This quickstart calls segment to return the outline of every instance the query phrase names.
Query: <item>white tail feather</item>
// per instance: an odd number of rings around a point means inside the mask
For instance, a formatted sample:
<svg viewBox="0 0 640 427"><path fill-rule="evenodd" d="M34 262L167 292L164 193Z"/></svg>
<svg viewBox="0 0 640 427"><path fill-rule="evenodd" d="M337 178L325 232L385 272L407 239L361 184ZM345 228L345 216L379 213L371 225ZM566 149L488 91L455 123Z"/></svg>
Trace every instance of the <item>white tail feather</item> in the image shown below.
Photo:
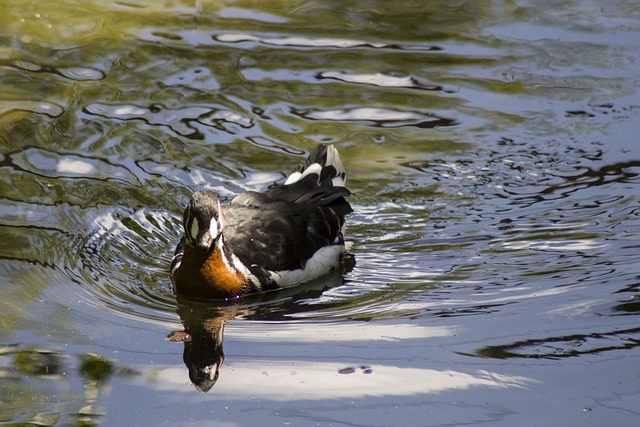
<svg viewBox="0 0 640 427"><path fill-rule="evenodd" d="M346 171L340 158L339 154L337 150L332 144L327 147L327 158L326 165L332 165L336 170L337 174L332 180L334 186L346 187Z"/></svg>
<svg viewBox="0 0 640 427"><path fill-rule="evenodd" d="M336 170L337 175L332 180L333 186L346 187L346 172L337 150L332 144L327 147L326 161L324 165L320 165L319 163L314 163L310 165L302 171L298 171L291 174L284 183L284 185L292 184L311 174L316 174L320 176L322 168L328 166L333 166Z"/></svg>

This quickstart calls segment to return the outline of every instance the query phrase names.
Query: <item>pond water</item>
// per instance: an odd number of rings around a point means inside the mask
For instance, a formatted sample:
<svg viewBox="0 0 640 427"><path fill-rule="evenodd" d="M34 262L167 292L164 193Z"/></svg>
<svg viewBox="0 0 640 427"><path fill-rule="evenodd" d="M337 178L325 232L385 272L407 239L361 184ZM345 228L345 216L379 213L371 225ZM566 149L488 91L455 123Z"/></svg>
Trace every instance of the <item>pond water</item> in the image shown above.
<svg viewBox="0 0 640 427"><path fill-rule="evenodd" d="M629 1L478 0L438 1L146 1L7 0L0 23L0 425L104 426L248 426L639 425L640 411L640 4ZM353 258L344 275L231 303L203 304L175 299L167 268L179 236L181 212L192 190L211 187L226 199L244 190L262 190L285 177L316 143L334 143L347 168L354 209L346 228ZM218 371L217 383L202 378L206 368Z"/></svg>

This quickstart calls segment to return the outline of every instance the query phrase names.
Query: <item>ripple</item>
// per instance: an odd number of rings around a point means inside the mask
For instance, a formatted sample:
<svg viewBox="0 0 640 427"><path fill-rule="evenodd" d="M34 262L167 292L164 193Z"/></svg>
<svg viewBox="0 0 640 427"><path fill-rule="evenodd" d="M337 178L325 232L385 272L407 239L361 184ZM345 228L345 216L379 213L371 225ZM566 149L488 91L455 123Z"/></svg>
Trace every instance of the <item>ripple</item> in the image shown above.
<svg viewBox="0 0 640 427"><path fill-rule="evenodd" d="M69 79L77 81L95 81L104 79L105 75L102 71L94 69L83 67L68 67L66 68L57 68L59 74Z"/></svg>
<svg viewBox="0 0 640 427"><path fill-rule="evenodd" d="M585 190L589 191L596 187L607 186L620 182L635 182L640 175L637 170L640 164L637 160L608 164L601 164L602 150L598 143L581 146L539 142L528 143L503 138L495 147L489 147L487 153L480 153L451 162L446 160L436 160L409 162L403 165L422 172L445 185L458 187L461 194L485 195L491 199L499 198L509 200L511 205L531 206L536 204L578 196ZM598 197L603 200L609 199L612 195Z"/></svg>
<svg viewBox="0 0 640 427"><path fill-rule="evenodd" d="M125 317L154 322L172 322L175 318L175 300L168 276L168 267L170 263L173 244L178 241L174 225L177 220L163 212L158 212L145 209L130 211L119 209L113 212L104 212L97 215L93 220L91 225L95 230L81 242L79 265L69 270L69 274L89 292L85 297L87 303L101 310L108 310Z"/></svg>
<svg viewBox="0 0 640 427"><path fill-rule="evenodd" d="M80 316L102 318L106 312L115 314L119 317L139 321L174 325L176 301L169 282L168 273L172 247L177 239L172 228L172 218L163 213L139 211L132 212L121 209L109 214L95 210L80 210L67 206L64 211L72 218L72 227L84 222L95 230L86 234L73 234L65 230L21 226L0 227L0 235L7 237L13 236L13 242L20 245L19 250L12 248L9 256L0 252L0 262L11 258L12 264L1 262L0 267L4 274L10 276L20 295L13 300L28 301L37 298L49 301L52 310L58 310L61 306L70 307ZM7 308L3 317L6 322L14 322L18 310ZM59 207L50 207L49 212L55 212ZM29 318L22 312L20 317Z"/></svg>
<svg viewBox="0 0 640 427"><path fill-rule="evenodd" d="M318 74L317 79L330 79L350 83L363 84L381 87L394 88L404 88L434 91L442 91L444 87L437 85L430 85L424 82L421 82L413 76L407 76L393 75L381 73L369 74L354 74L332 71L325 71Z"/></svg>
<svg viewBox="0 0 640 427"><path fill-rule="evenodd" d="M49 73L58 75L74 81L95 81L104 79L106 77L104 72L100 70L88 67L55 67L33 63L28 61L18 60L9 65L13 67L25 71L40 73Z"/></svg>
<svg viewBox="0 0 640 427"><path fill-rule="evenodd" d="M164 31L152 31L151 30L150 35L161 38L173 41L178 41L183 40L183 37L175 33L172 33Z"/></svg>
<svg viewBox="0 0 640 427"><path fill-rule="evenodd" d="M225 43L255 43L280 47L313 48L326 48L349 49L357 48L384 49L403 50L419 52L438 52L443 50L440 46L424 44L394 43L368 41L364 40L340 38L317 37L313 38L301 36L257 36L249 34L237 33L224 33L212 36L214 40Z"/></svg>
<svg viewBox="0 0 640 427"><path fill-rule="evenodd" d="M0 101L0 117L6 115L10 114L13 112L20 111L29 112L54 118L61 116L64 112L64 108L56 104L48 102L38 101L26 101L15 101L7 102Z"/></svg>
<svg viewBox="0 0 640 427"><path fill-rule="evenodd" d="M361 108L326 110L310 110L312 109L301 110L293 109L292 112L297 115L306 119L314 120L333 121L362 121L373 122L375 126L392 128L409 126L421 128L432 128L446 126L452 126L456 124L455 120L438 117L429 113L425 113L414 111L404 111L389 109L366 107Z"/></svg>
<svg viewBox="0 0 640 427"><path fill-rule="evenodd" d="M195 68L169 75L162 80L163 83L168 86L179 86L186 87L208 93L219 88L220 86L216 79L213 75L211 71L203 67L197 67Z"/></svg>
<svg viewBox="0 0 640 427"><path fill-rule="evenodd" d="M169 283L168 270L172 247L177 239L173 225L176 219L163 212L117 208L106 212L103 208L85 209L63 203L49 205L39 204L36 211L29 203L19 203L13 215L3 215L3 222L0 226L0 240L12 241L10 245L0 244L0 269L15 286L8 288L6 293L13 298L12 302L20 301L25 309L5 308L2 317L6 324L16 324L30 318L31 303L39 300L48 301L47 308L52 312L73 310L73 316L88 316L101 319L107 312L133 320L155 323L175 323L175 299ZM38 312L36 321L45 321L46 316Z"/></svg>
<svg viewBox="0 0 640 427"><path fill-rule="evenodd" d="M105 180L116 180L131 183L137 183L139 177L133 174L130 170L123 166L112 164L106 160L77 155L66 155L35 148L31 148L23 151L12 156L15 165L22 170L31 172L40 176L54 178L85 178Z"/></svg>
<svg viewBox="0 0 640 427"><path fill-rule="evenodd" d="M5 368L17 410L7 410L12 423L94 420L79 408L116 408L121 401L142 396L138 418L185 418L171 406L177 394L194 409L189 418L227 421L247 424L285 408L285 418L326 419L327 409L353 409L353 396L360 397L362 415L345 410L336 422L386 423L365 412L385 399L387 419L408 411L420 418L432 403L434 424L531 419L538 407L575 409L545 414L547 419L631 420L637 413L637 383L632 375L638 352L640 229L638 143L638 27L627 1L599 7L595 1L561 9L511 2L362 2L359 6L308 2L280 8L252 3L191 2L194 7L125 0L105 9L78 2L66 8L9 7L3 41L4 99L0 108L0 271L4 284L0 315L7 340L58 352L66 375L42 379ZM229 321L227 373L220 389L206 396L189 395L178 348L162 341L168 325L179 328L180 304L172 291L167 269L180 232L180 209L192 187L213 186L226 198L243 189L262 190L278 180L317 141L336 143L348 170L355 211L345 226L356 265L344 277L241 300L237 320ZM97 386L67 362L89 352L114 361L113 377ZM304 415L285 402L308 397ZM247 400L259 376L261 404ZM507 389L502 396L488 398L487 389ZM226 412L227 391L239 400ZM280 387L270 399L282 378L294 388Z"/></svg>
<svg viewBox="0 0 640 427"><path fill-rule="evenodd" d="M251 119L242 115L242 114L232 111L226 110L217 110L199 119L198 122L203 124L212 126L225 131L224 123L229 123L236 124L244 128L249 128L253 127L253 123Z"/></svg>
<svg viewBox="0 0 640 427"><path fill-rule="evenodd" d="M217 14L222 18L229 19L240 19L271 23L286 23L290 20L282 16L270 13L243 8L235 7L226 7L219 10Z"/></svg>
<svg viewBox="0 0 640 427"><path fill-rule="evenodd" d="M475 352L476 356L501 359L516 358L547 359L557 359L588 355L589 354L601 354L607 352L624 349L628 349L640 346L640 328L635 328L606 332L593 332L587 335L578 334L527 340L513 343L508 345L483 347Z"/></svg>
<svg viewBox="0 0 640 427"><path fill-rule="evenodd" d="M301 35L294 36L274 34L258 35L247 33L226 32L211 35L205 31L195 30L168 31L145 28L140 30L138 36L143 39L159 43L186 44L193 46L224 44L243 45L250 48L261 45L283 48L291 47L297 49L384 49L426 53L431 52L440 52L444 49L440 46L423 43L391 42L383 42L344 38L322 37L308 37ZM238 18L266 22L273 22L269 19L280 19L277 15L260 12L254 12L250 15L238 16ZM241 10L237 8L226 8L232 12ZM465 51L463 56L470 56L470 52ZM221 9L224 14L225 9Z"/></svg>
<svg viewBox="0 0 640 427"><path fill-rule="evenodd" d="M199 106L193 106L180 109L170 109L161 105L155 104L148 107L143 107L135 105L110 105L95 103L85 106L84 112L91 115L126 121L131 120L141 120L151 125L165 126L171 129L179 135L198 139L202 139L198 130L193 127L197 123L231 133L235 133L234 129L227 126L227 124L237 125L243 128L249 128L253 126L252 120L237 112L209 107Z"/></svg>
<svg viewBox="0 0 640 427"><path fill-rule="evenodd" d="M16 60L18 61L14 61L12 65L16 68L18 68L26 71L37 72L42 70L42 66L34 63L22 60Z"/></svg>
<svg viewBox="0 0 640 427"><path fill-rule="evenodd" d="M227 43L256 42L262 44L276 46L289 46L313 48L348 48L359 47L382 48L389 48L395 46L384 43L372 43L360 40L356 40L331 38L308 38L300 36L294 37L260 37L247 34L233 33L226 33L213 36L214 40Z"/></svg>

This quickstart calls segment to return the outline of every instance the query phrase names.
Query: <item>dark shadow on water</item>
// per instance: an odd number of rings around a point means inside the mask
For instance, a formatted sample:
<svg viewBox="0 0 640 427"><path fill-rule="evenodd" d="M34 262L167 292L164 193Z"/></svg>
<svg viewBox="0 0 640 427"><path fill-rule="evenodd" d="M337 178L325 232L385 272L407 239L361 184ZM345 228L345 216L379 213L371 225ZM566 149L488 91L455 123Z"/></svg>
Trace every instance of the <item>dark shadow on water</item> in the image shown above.
<svg viewBox="0 0 640 427"><path fill-rule="evenodd" d="M343 284L345 273L351 271L355 265L355 257L349 254L345 258L342 268L316 280L294 287L244 297L234 301L216 300L195 300L178 296L176 311L184 327L183 331L172 331L167 338L170 342L180 342L184 344L183 361L188 370L189 378L197 390L206 393L214 386L219 377L221 368L225 358L223 347L224 326L226 321L236 319L267 321L287 320L289 314L304 311L306 306L300 302L320 297L324 291Z"/></svg>

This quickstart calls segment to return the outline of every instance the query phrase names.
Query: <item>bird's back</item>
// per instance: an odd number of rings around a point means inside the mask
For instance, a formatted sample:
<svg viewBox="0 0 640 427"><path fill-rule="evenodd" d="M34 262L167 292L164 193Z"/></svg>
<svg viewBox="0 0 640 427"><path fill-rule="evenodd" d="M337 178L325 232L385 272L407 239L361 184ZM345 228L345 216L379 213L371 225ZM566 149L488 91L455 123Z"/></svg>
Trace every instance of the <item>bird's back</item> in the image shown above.
<svg viewBox="0 0 640 427"><path fill-rule="evenodd" d="M305 164L290 176L283 185L276 185L263 193L249 192L239 195L223 208L225 216L225 242L234 253L256 276L265 275L264 271L290 271L304 268L307 261L322 248L343 245L342 229L346 216L353 210L344 197L351 194L344 186L346 179L346 174L336 150L333 146L318 145L310 154Z"/></svg>
<svg viewBox="0 0 640 427"><path fill-rule="evenodd" d="M311 152L304 165L289 176L283 185L275 185L263 193L245 192L221 207L215 193L205 190L194 193L184 216L185 235L176 248L171 267L171 273L177 292L187 296L211 298L223 298L299 284L325 275L339 267L345 250L342 232L346 215L353 210L345 198L351 193L345 188L346 174L337 151L333 146L318 145ZM205 252L197 251L192 241L205 241L212 240L211 248ZM211 206L201 204L201 200L211 200Z"/></svg>

